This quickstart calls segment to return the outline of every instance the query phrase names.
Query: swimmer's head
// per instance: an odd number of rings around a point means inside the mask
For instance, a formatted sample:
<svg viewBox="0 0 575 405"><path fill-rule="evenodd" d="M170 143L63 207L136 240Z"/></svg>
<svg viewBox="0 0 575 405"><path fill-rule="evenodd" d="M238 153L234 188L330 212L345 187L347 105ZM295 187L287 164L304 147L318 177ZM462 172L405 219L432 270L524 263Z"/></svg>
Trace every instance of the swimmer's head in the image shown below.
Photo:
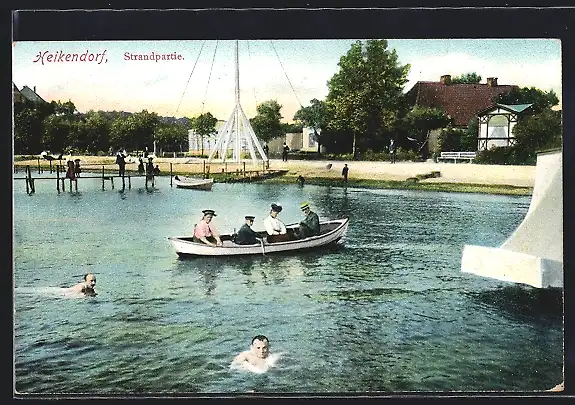
<svg viewBox="0 0 575 405"><path fill-rule="evenodd" d="M261 358L266 358L269 353L269 341L267 337L263 335L256 335L252 340L251 347L251 351L256 357Z"/></svg>
<svg viewBox="0 0 575 405"><path fill-rule="evenodd" d="M96 282L96 278L94 274L90 273L86 273L84 276L84 279L86 286L92 289L95 287Z"/></svg>

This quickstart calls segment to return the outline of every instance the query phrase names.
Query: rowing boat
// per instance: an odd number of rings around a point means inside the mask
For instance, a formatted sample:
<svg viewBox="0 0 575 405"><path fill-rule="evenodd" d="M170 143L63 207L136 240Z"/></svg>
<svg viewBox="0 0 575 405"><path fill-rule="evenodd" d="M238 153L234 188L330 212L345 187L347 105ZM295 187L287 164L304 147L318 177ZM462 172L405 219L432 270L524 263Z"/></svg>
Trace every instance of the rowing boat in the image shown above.
<svg viewBox="0 0 575 405"><path fill-rule="evenodd" d="M190 189L207 190L211 190L213 183L213 179L209 178L210 179L204 179L189 177L175 175L173 180L176 187L181 188Z"/></svg>
<svg viewBox="0 0 575 405"><path fill-rule="evenodd" d="M256 244L246 245L240 245L233 242L234 235L230 234L221 235L222 246L216 247L201 243L194 242L192 236L178 237L168 237L176 253L180 256L226 256L249 255L259 255L280 252L299 251L308 249L325 247L340 243L347 232L349 218L338 219L320 222L320 234L302 239L298 239L281 242L268 243L264 231L257 232L263 237ZM287 226L288 233L292 234L299 228L299 224L293 224Z"/></svg>

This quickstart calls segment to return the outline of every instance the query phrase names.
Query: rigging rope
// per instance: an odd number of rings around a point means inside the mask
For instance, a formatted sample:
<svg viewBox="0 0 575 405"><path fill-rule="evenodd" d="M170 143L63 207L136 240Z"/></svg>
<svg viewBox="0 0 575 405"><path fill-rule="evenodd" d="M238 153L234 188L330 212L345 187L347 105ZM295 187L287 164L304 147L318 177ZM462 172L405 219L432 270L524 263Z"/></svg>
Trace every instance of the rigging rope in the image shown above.
<svg viewBox="0 0 575 405"><path fill-rule="evenodd" d="M192 75L194 71L198 61L201 54L206 41L204 39L204 42L203 42L197 58L193 67L192 72L191 72L183 92L180 98L178 105L174 114L175 115L179 109L180 105L188 85Z"/></svg>
<svg viewBox="0 0 575 405"><path fill-rule="evenodd" d="M216 40L216 43L213 56L209 74L208 81L206 87L204 98L202 102L201 114L199 115L203 114L204 107L205 101L207 97L208 89L211 77L213 67L215 59L218 44L218 40Z"/></svg>
<svg viewBox="0 0 575 405"><path fill-rule="evenodd" d="M282 69L295 96L300 106L300 108L304 108L303 107L299 98L292 85L287 74L284 69L280 59L274 45L273 44L273 43L270 39L270 42L278 60Z"/></svg>

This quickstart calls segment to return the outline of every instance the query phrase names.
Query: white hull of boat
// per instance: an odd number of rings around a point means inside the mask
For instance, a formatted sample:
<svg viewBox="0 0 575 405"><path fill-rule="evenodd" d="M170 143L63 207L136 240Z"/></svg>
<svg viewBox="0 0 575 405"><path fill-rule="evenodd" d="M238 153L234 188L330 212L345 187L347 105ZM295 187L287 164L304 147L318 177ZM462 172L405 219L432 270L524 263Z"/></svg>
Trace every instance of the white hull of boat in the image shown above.
<svg viewBox="0 0 575 405"><path fill-rule="evenodd" d="M295 251L321 247L331 245L340 241L347 233L349 218L320 222L321 234L303 239L281 242L268 243L264 240L258 244L250 245L239 245L232 242L231 235L221 235L223 246L219 247L215 247L200 243L193 242L191 237L170 237L168 238L177 254L181 256L225 256L248 255L259 255L271 253ZM298 225L290 225L287 229L295 229Z"/></svg>
<svg viewBox="0 0 575 405"><path fill-rule="evenodd" d="M190 189L207 190L211 190L213 185L213 179L202 179L194 178L179 176L175 176L173 180L176 187L181 188Z"/></svg>

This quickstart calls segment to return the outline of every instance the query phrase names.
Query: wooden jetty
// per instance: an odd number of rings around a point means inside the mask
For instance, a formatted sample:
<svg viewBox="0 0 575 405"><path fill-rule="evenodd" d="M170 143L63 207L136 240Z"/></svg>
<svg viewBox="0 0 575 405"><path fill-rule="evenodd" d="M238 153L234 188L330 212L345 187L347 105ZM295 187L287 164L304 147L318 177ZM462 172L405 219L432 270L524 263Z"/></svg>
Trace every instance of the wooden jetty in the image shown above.
<svg viewBox="0 0 575 405"><path fill-rule="evenodd" d="M66 191L66 181L69 181L69 191L78 191L78 180L83 179L101 179L102 190L106 190L106 183L109 182L111 189L115 189L114 179L121 181L122 190L126 189L126 178L128 185L128 189L131 189L132 182L132 178L144 178L146 190L149 184L154 188L156 175L140 174L133 171L127 171L121 176L116 168L112 169L106 165L92 165L83 167L82 171L88 171L92 174L81 173L75 174L70 177L66 175L66 168L61 164L56 164L54 169L50 160L50 173L55 172L56 177L33 177L30 164L25 166L25 176L21 177L15 176L14 180L26 180L26 190L28 194L35 193L35 184L36 180L51 180L56 182L57 193ZM213 177L215 182L249 182L258 181L286 174L289 170L273 170L269 169L269 165L266 161L260 169L246 170L246 166L245 162L238 168L236 165L235 170L228 170L228 163L221 164L221 172L216 172L210 175L210 164L206 165L204 160L201 172L203 178ZM179 173L174 173L173 165L170 161L170 168L169 172L170 180L170 186L174 186L173 177ZM40 160L38 158L38 174L43 173L44 169L40 164ZM16 164L14 168L16 173ZM115 172L119 174L112 174Z"/></svg>

